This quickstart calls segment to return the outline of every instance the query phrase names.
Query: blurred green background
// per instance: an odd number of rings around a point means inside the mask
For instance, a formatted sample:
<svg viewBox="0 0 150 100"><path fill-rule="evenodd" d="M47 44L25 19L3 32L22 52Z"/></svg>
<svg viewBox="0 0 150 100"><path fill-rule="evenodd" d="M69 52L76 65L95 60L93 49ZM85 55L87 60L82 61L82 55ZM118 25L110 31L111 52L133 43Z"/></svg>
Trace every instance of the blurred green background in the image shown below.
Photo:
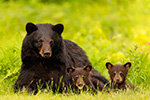
<svg viewBox="0 0 150 100"><path fill-rule="evenodd" d="M127 81L133 83L137 87L142 90L150 90L150 85L149 87L150 79L150 69L149 71L150 63L150 27L150 0L1 0L0 3L0 74L0 95L12 93L12 86L18 77L21 66L21 48L23 39L26 33L25 26L27 22L32 22L36 24L41 23L49 23L53 24L62 23L65 27L62 35L64 39L67 39L75 42L85 50L94 68L98 70L105 77L110 80L109 75L105 66L105 63L109 61L113 64L124 64L129 61L132 63L131 69L130 69L128 74Z"/></svg>

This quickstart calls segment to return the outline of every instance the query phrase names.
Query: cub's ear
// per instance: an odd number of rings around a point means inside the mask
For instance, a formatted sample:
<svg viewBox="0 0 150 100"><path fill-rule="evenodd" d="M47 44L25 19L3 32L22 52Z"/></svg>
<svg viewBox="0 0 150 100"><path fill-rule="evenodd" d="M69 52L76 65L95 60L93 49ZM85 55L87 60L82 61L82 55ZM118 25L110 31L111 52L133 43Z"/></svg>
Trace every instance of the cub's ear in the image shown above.
<svg viewBox="0 0 150 100"><path fill-rule="evenodd" d="M60 35L61 35L62 31L63 33L64 28L63 24L57 24L53 26L52 29L52 30L56 32Z"/></svg>
<svg viewBox="0 0 150 100"><path fill-rule="evenodd" d="M38 29L38 27L34 24L30 22L26 24L26 27L27 35L31 35L30 34Z"/></svg>
<svg viewBox="0 0 150 100"><path fill-rule="evenodd" d="M84 65L84 70L85 70L89 72L92 70L92 66L90 65L86 65L85 67Z"/></svg>
<svg viewBox="0 0 150 100"><path fill-rule="evenodd" d="M113 65L109 62L106 63L106 67L109 71L110 69Z"/></svg>
<svg viewBox="0 0 150 100"><path fill-rule="evenodd" d="M127 68L128 71L131 66L131 62L127 62L126 64L123 65Z"/></svg>
<svg viewBox="0 0 150 100"><path fill-rule="evenodd" d="M75 68L73 67L69 67L71 68L67 68L67 72L70 74L74 72L75 70Z"/></svg>

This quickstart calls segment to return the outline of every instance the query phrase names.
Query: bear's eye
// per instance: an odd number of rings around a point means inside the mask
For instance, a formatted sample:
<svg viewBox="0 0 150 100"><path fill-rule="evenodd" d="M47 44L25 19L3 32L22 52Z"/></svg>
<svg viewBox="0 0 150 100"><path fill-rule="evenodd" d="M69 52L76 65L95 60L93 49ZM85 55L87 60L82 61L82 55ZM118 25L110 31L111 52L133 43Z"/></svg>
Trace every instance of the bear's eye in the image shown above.
<svg viewBox="0 0 150 100"><path fill-rule="evenodd" d="M114 72L113 74L115 77L116 73L116 72Z"/></svg>
<svg viewBox="0 0 150 100"><path fill-rule="evenodd" d="M54 42L52 39L50 42L51 47L52 45L53 47Z"/></svg>
<svg viewBox="0 0 150 100"><path fill-rule="evenodd" d="M78 76L75 76L75 80L79 79L78 78Z"/></svg>
<svg viewBox="0 0 150 100"><path fill-rule="evenodd" d="M123 73L122 72L118 73L121 75L119 76L123 76Z"/></svg>
<svg viewBox="0 0 150 100"><path fill-rule="evenodd" d="M40 40L36 42L39 44L37 45L42 46L43 40Z"/></svg>
<svg viewBox="0 0 150 100"><path fill-rule="evenodd" d="M44 40L39 40L38 43L42 43L43 41Z"/></svg>
<svg viewBox="0 0 150 100"><path fill-rule="evenodd" d="M82 76L83 80L84 80L84 78L86 77Z"/></svg>

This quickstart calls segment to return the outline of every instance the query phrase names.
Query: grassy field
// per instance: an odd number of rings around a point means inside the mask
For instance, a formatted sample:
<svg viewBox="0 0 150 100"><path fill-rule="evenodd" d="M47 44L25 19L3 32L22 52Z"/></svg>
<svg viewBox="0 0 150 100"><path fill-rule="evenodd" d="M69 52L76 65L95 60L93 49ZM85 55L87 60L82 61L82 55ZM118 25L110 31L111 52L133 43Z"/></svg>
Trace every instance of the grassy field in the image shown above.
<svg viewBox="0 0 150 100"><path fill-rule="evenodd" d="M58 100L69 99L75 100L80 99L92 100L99 99L104 99L109 100L113 99L124 100L150 100L150 69L149 71L150 63L150 1L148 0L95 0L95 2L92 0L26 0L1 0L0 3L0 69L0 100L39 100L43 99L48 100L54 99ZM41 23L50 23L54 24L61 23L65 25L65 29L62 35L64 39L68 39L75 42L83 48L88 56L94 68L98 70L105 77L110 80L109 75L105 66L105 63L109 61L114 64L124 64L129 61L132 63L131 69L130 69L127 77L127 81L133 83L137 87L139 91L134 92L130 90L125 92L113 93L104 93L100 92L95 95L85 92L78 95L76 94L61 94L43 93L39 93L35 96L24 93L13 93L12 86L18 77L21 66L21 49L22 41L26 33L25 30L25 26L27 22L32 22L36 24Z"/></svg>

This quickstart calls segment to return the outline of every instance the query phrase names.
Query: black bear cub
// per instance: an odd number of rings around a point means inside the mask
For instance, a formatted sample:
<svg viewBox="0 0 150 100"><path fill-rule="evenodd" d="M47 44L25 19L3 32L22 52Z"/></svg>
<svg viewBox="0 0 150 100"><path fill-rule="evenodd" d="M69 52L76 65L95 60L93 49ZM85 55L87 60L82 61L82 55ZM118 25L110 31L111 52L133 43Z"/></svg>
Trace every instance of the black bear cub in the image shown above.
<svg viewBox="0 0 150 100"><path fill-rule="evenodd" d="M82 67L84 68L78 67L77 68L73 67L67 68L67 71L72 79L71 78L72 83L71 81L72 85L71 83L72 86L71 87L76 90L79 89L79 90L84 89L86 89L85 85L86 85L90 88L93 88L91 89L95 91L98 87L101 91L103 89L104 85L104 83L97 79L92 77L91 74L92 66L88 65L86 66ZM102 76L100 76L102 80L103 79Z"/></svg>
<svg viewBox="0 0 150 100"><path fill-rule="evenodd" d="M106 69L107 67L111 80L111 89L118 89L127 90L125 89L129 88L134 90L134 85L131 84L126 82L126 77L130 67L131 67L131 63L129 62L125 63L127 64L121 65L114 65L109 62L106 63Z"/></svg>

